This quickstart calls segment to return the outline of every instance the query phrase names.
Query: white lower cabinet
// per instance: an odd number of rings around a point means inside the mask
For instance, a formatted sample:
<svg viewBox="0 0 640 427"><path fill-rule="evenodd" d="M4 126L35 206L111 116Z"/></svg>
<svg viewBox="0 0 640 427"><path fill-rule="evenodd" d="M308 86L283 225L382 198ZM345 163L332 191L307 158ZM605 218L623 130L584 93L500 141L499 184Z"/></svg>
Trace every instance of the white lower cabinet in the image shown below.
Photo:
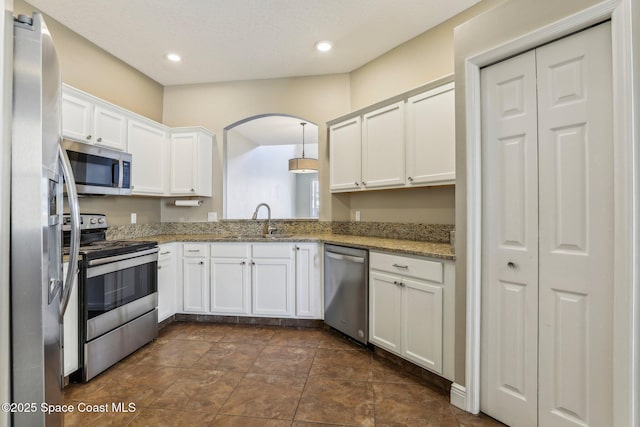
<svg viewBox="0 0 640 427"><path fill-rule="evenodd" d="M183 306L184 312L191 313L204 313L208 312L208 306L207 302L208 298L209 278L209 259L207 255L207 244L185 244L183 248Z"/></svg>
<svg viewBox="0 0 640 427"><path fill-rule="evenodd" d="M250 245L246 243L222 243L211 245L210 298L210 312L222 314L249 314L251 310L251 295L250 272L248 258Z"/></svg>
<svg viewBox="0 0 640 427"><path fill-rule="evenodd" d="M177 271L177 265L176 244L172 243L159 245L158 264L157 262L158 274L158 322L162 321L176 313Z"/></svg>
<svg viewBox="0 0 640 427"><path fill-rule="evenodd" d="M374 344L452 380L453 374L453 330L454 266L452 262L415 257L401 256L371 251L370 256L370 324L369 341Z"/></svg>
<svg viewBox="0 0 640 427"><path fill-rule="evenodd" d="M317 244L311 243L300 243L294 245L295 253L295 273L296 297L295 316L301 318L312 318L319 319L323 318L322 289L320 273L321 263Z"/></svg>
<svg viewBox="0 0 640 427"><path fill-rule="evenodd" d="M250 243L244 242L222 242L218 243L183 243L182 273L183 281L183 313L202 313L224 315L240 315L264 317L281 317L322 318L322 291L320 279L320 261L318 255L318 245L314 243L293 244L289 242Z"/></svg>
<svg viewBox="0 0 640 427"><path fill-rule="evenodd" d="M394 277L371 270L369 278L370 313L370 322L369 341L386 349L398 353L401 351L401 336L402 289L398 284L398 278Z"/></svg>

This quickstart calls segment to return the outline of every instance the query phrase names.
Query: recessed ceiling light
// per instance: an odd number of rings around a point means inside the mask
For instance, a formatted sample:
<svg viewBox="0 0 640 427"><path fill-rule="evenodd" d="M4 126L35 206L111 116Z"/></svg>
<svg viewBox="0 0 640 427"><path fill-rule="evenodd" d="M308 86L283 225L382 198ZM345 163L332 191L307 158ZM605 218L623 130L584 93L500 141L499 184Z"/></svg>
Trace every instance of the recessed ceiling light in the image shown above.
<svg viewBox="0 0 640 427"><path fill-rule="evenodd" d="M169 53L165 55L166 59L173 62L180 62L181 60L181 56L175 53Z"/></svg>
<svg viewBox="0 0 640 427"><path fill-rule="evenodd" d="M317 50L323 52L327 52L331 50L332 48L332 43L329 41L324 40L322 41L317 42L315 46Z"/></svg>

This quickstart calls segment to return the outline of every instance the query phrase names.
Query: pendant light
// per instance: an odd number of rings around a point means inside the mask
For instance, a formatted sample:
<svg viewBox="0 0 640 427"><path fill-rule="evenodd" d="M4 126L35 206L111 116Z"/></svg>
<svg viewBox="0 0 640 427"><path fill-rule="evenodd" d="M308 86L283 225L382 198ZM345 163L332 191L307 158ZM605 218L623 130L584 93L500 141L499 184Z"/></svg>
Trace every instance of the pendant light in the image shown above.
<svg viewBox="0 0 640 427"><path fill-rule="evenodd" d="M305 127L308 123L303 122L299 124L301 124L302 128L302 140L303 144L302 153L302 157L293 158L289 160L289 171L293 173L314 173L318 171L318 160L313 158L305 158L304 146L305 144Z"/></svg>

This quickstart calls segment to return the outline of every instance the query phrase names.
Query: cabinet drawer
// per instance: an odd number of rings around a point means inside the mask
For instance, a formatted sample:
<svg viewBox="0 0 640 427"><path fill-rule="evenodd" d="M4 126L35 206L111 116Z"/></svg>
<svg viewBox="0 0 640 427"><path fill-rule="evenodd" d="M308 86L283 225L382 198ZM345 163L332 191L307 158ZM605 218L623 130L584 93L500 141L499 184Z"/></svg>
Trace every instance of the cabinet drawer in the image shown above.
<svg viewBox="0 0 640 427"><path fill-rule="evenodd" d="M207 256L207 244L184 244L183 251L183 257L200 257Z"/></svg>
<svg viewBox="0 0 640 427"><path fill-rule="evenodd" d="M172 245L162 246L162 244L159 248L158 257L158 261L162 261L164 260L171 259L175 254L174 246Z"/></svg>
<svg viewBox="0 0 640 427"><path fill-rule="evenodd" d="M248 258L248 244L244 243L215 243L210 246L211 253L211 257L218 258Z"/></svg>
<svg viewBox="0 0 640 427"><path fill-rule="evenodd" d="M293 249L291 244L283 243L256 243L252 245L252 258L291 258L293 255Z"/></svg>
<svg viewBox="0 0 640 427"><path fill-rule="evenodd" d="M441 262L402 256L376 252L371 251L370 254L370 268L382 271L413 277L438 283L443 283L443 265Z"/></svg>

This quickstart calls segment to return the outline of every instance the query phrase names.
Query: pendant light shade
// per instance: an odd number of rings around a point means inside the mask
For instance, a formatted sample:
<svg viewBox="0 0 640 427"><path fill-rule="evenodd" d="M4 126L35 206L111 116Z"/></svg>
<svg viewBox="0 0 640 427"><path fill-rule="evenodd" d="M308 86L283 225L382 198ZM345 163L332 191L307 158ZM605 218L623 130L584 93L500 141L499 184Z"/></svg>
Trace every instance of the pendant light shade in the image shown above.
<svg viewBox="0 0 640 427"><path fill-rule="evenodd" d="M313 173L318 171L318 160L313 158L305 158L304 149L305 143L305 139L304 130L307 123L303 122L299 124L301 124L303 132L302 133L303 137L302 138L303 144L302 153L302 157L293 158L289 160L289 171L293 173Z"/></svg>

